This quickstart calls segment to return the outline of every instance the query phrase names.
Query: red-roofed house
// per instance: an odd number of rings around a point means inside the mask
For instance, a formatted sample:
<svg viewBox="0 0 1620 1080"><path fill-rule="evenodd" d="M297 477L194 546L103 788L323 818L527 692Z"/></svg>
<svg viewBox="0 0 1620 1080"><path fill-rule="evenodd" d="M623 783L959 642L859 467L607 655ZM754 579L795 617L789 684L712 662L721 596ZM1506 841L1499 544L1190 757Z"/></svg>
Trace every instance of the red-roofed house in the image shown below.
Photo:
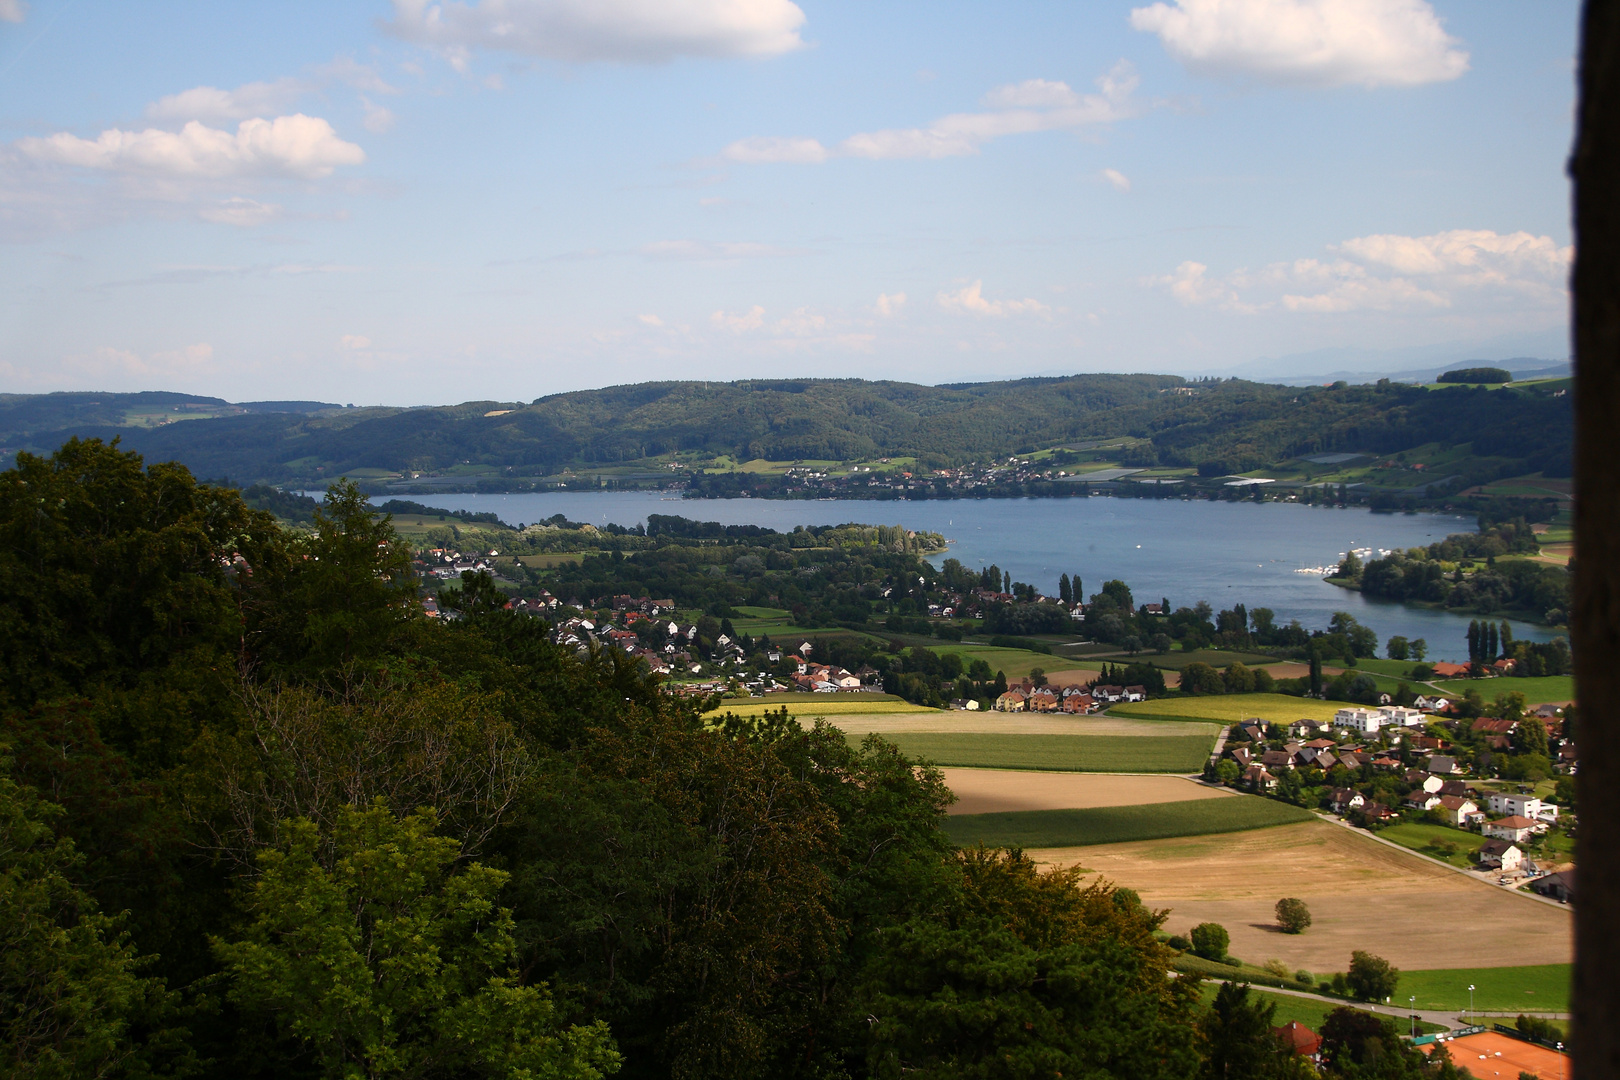
<svg viewBox="0 0 1620 1080"><path fill-rule="evenodd" d="M1296 1020L1280 1027L1273 1029L1280 1041L1295 1054L1313 1058L1319 1052L1323 1039L1310 1029Z"/></svg>

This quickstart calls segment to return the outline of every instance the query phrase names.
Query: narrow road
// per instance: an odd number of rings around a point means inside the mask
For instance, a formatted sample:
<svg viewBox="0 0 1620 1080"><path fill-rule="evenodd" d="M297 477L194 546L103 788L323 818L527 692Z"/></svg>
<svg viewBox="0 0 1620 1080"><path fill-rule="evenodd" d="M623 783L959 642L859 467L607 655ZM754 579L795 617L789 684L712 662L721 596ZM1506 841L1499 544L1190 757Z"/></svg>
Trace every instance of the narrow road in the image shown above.
<svg viewBox="0 0 1620 1080"><path fill-rule="evenodd" d="M1231 725L1223 727L1215 743L1213 751L1210 757L1211 763L1218 763L1223 753L1225 744L1231 729Z"/></svg>
<svg viewBox="0 0 1620 1080"><path fill-rule="evenodd" d="M1456 1030L1484 1020L1511 1019L1518 1017L1518 1013L1479 1011L1470 1013L1465 1010L1411 1010L1392 1004L1358 1002L1326 997L1310 992L1254 985L1256 991L1305 999L1332 1006L1344 1005L1405 1020L1415 1014L1421 1021L1444 1026L1449 1030ZM1568 1013L1535 1012L1535 1016L1548 1019L1568 1020ZM1221 983L1235 980L1205 978L1210 982Z"/></svg>

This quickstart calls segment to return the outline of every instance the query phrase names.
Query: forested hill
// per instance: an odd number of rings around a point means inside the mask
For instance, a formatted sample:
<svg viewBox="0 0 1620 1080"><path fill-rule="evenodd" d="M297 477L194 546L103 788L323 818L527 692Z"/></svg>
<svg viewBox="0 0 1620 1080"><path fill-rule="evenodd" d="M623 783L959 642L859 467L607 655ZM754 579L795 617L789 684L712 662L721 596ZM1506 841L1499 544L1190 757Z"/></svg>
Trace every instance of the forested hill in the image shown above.
<svg viewBox="0 0 1620 1080"><path fill-rule="evenodd" d="M65 417L60 395L0 399L0 435L10 447L49 451L72 436L122 437L124 446L155 460L179 459L199 475L278 483L321 480L361 470L427 474L481 467L508 480L543 477L567 469L662 465L723 455L735 460L847 462L906 456L924 467L942 468L1097 439L1136 438L1122 464L1241 472L1316 453L1339 451L1389 454L1427 444L1472 445L1471 454L1510 458L1525 470L1568 476L1572 403L1549 386L1432 389L1389 383L1298 388L1235 380L1190 382L1174 376L1101 374L942 386L856 380L784 380L646 383L548 396L529 404L484 401L429 408L315 408L318 403L274 403L300 411L219 413L223 402L190 398L176 404L172 423L133 425L90 407Z"/></svg>

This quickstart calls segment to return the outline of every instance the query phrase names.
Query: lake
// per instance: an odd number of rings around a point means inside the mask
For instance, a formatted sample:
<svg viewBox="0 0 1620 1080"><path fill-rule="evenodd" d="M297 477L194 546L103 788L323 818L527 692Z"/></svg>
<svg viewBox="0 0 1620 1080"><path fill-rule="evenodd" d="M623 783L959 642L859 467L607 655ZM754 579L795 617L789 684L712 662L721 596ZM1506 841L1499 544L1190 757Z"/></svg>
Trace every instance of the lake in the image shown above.
<svg viewBox="0 0 1620 1080"><path fill-rule="evenodd" d="M1309 629L1324 628L1335 611L1347 611L1377 632L1381 642L1394 635L1427 639L1430 658L1466 660L1467 616L1372 600L1297 570L1336 563L1348 548L1392 549L1427 545L1451 533L1475 531L1474 518L1455 514L1374 514L1364 509L1311 507L1283 502L1253 503L1107 498L944 500L925 501L687 499L661 492L550 492L511 495L441 494L417 496L418 501L452 510L493 511L510 524L535 522L560 513L574 521L635 527L654 512L725 524L754 524L789 532L795 525L892 524L944 534L950 550L932 561L954 556L975 570L993 564L1055 596L1060 573L1080 574L1088 596L1109 579L1125 580L1139 604L1166 599L1177 608L1204 599L1218 610L1237 603L1274 609L1281 624L1296 618ZM1514 622L1515 637L1545 641L1555 636L1548 628Z"/></svg>

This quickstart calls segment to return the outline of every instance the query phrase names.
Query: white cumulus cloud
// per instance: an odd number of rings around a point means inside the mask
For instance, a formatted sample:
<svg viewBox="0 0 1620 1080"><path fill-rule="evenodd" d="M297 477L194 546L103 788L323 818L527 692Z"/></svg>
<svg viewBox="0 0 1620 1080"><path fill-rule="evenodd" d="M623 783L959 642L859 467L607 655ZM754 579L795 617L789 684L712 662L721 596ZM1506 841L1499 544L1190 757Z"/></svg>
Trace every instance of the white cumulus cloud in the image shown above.
<svg viewBox="0 0 1620 1080"><path fill-rule="evenodd" d="M976 154L982 144L1004 136L1108 124L1135 114L1132 95L1140 82L1132 66L1123 59L1109 72L1096 80L1098 92L1079 96L1064 83L1038 79L996 88L984 97L991 111L957 113L944 116L925 127L886 129L853 134L830 148L811 137L752 137L732 143L721 152L726 159L743 164L790 163L820 163L832 157L879 159L941 158Z"/></svg>
<svg viewBox="0 0 1620 1080"><path fill-rule="evenodd" d="M0 22L21 23L26 17L29 6L24 0L0 0Z"/></svg>
<svg viewBox="0 0 1620 1080"><path fill-rule="evenodd" d="M471 48L505 51L569 61L665 62L681 56L712 57L761 57L781 54L803 47L800 31L806 17L792 0L477 0L471 3L394 0L394 21L386 26L400 37L462 56Z"/></svg>
<svg viewBox="0 0 1620 1080"><path fill-rule="evenodd" d="M372 341L368 336L350 334L341 336L340 343L343 347L352 350L366 350L372 347Z"/></svg>
<svg viewBox="0 0 1620 1080"><path fill-rule="evenodd" d="M1488 230L1452 230L1420 237L1384 233L1356 238L1329 247L1338 257L1302 259L1212 276L1205 265L1191 260L1180 264L1174 273L1150 280L1184 305L1214 307L1249 314L1267 310L1331 314L1360 311L1415 312L1449 309L1557 312L1567 305L1567 280L1574 248L1523 231L1503 234Z"/></svg>
<svg viewBox="0 0 1620 1080"><path fill-rule="evenodd" d="M161 98L149 105L145 111L148 118L161 122L182 122L194 120L206 122L232 121L277 114L313 88L310 84L297 78L287 77L271 82L254 82L229 90L208 86L199 86Z"/></svg>
<svg viewBox="0 0 1620 1080"><path fill-rule="evenodd" d="M888 317L896 315L904 306L907 300L907 296L903 291L893 294L880 294L874 306L876 313L881 316Z"/></svg>
<svg viewBox="0 0 1620 1080"><path fill-rule="evenodd" d="M328 177L338 166L363 164L366 155L359 146L340 139L326 120L299 113L270 120L258 118L243 121L234 133L210 127L194 120L177 132L149 129L142 131L107 130L91 141L67 133L20 139L16 145L22 153L37 160L109 172L180 178L225 178L247 176L289 176L310 179Z"/></svg>
<svg viewBox="0 0 1620 1080"><path fill-rule="evenodd" d="M1441 21L1426 0L1163 0L1131 11L1132 27L1157 34L1167 51L1192 70L1207 75L1251 77L1270 82L1324 86L1412 86L1455 79L1468 70L1470 57L1444 29Z"/></svg>
<svg viewBox="0 0 1620 1080"><path fill-rule="evenodd" d="M1051 309L1034 299L1012 300L987 300L982 293L982 281L976 281L954 292L940 292L936 298L939 306L945 310L969 313L983 316L1000 317L1017 314L1045 314Z"/></svg>

